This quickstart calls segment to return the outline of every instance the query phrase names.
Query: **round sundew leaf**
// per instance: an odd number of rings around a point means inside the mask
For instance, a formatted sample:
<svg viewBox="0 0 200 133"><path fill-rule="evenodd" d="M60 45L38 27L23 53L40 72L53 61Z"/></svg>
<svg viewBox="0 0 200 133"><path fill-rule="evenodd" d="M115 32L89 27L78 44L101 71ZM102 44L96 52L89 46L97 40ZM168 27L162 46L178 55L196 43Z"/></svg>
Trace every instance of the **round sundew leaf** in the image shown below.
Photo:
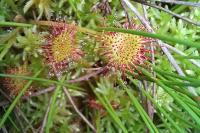
<svg viewBox="0 0 200 133"><path fill-rule="evenodd" d="M47 44L42 47L43 48L44 56L45 56L48 63L51 68L52 73L61 74L68 66L68 64L80 58L83 53L79 48L78 44L76 42L76 31L77 33L76 27L75 25L71 25L66 24L62 25L54 26L50 36L49 36L47 40Z"/></svg>
<svg viewBox="0 0 200 133"><path fill-rule="evenodd" d="M148 39L144 37L125 33L113 32L109 32L107 33L103 33L101 37L102 47L103 47L102 52L101 50L103 56L107 59L108 65L108 66L113 67L117 70L119 69L119 70L123 71L123 72L127 70L132 71L132 66L135 67L144 63L145 60L147 60L146 53L149 51L144 49L144 42L147 43L148 41Z"/></svg>

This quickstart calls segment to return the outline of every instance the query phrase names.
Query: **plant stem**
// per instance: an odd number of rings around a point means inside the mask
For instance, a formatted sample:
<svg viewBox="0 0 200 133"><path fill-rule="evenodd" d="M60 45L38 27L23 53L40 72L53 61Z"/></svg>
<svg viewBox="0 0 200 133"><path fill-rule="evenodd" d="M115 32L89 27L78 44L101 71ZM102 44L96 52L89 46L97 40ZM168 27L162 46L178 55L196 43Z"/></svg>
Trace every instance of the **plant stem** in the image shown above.
<svg viewBox="0 0 200 133"><path fill-rule="evenodd" d="M61 22L47 21L35 21L31 23L45 26L55 26L60 27L58 26L62 27L66 24L68 23ZM87 28L79 27L81 26L76 26L78 30L79 31L93 36L97 36L99 33L93 30Z"/></svg>
<svg viewBox="0 0 200 133"><path fill-rule="evenodd" d="M141 31L129 29L120 28L108 27L100 27L95 29L98 31L105 31L103 30L108 31L119 32L132 34L135 35L139 35L152 38L159 39L164 41L171 42L176 44L177 43L184 45L193 47L198 48L200 48L200 47L199 43L194 42L187 40L177 38L171 37L173 36L169 36L153 33L152 33Z"/></svg>
<svg viewBox="0 0 200 133"><path fill-rule="evenodd" d="M25 23L9 22L0 22L0 26L10 26L23 27L32 27L34 25Z"/></svg>

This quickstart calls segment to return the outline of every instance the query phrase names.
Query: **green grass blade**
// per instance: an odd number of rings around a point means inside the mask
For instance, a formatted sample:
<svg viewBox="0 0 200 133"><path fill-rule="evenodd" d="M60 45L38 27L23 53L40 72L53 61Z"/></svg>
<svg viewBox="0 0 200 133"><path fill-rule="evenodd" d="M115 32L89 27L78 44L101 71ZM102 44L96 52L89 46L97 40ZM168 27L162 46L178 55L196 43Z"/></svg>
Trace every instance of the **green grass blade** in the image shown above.
<svg viewBox="0 0 200 133"><path fill-rule="evenodd" d="M155 105L153 106L156 106L157 109L161 111L160 112L170 121L168 122L171 122L174 127L178 132L182 133L186 132L179 127L177 125L173 119L168 115L170 114L166 114L168 113L163 109L159 106L161 105L158 105L154 99L142 88L141 87L143 94L145 94L148 99L152 101L151 102Z"/></svg>
<svg viewBox="0 0 200 133"><path fill-rule="evenodd" d="M171 79L170 77L170 81L168 82L169 81L158 73L156 73L157 78L163 83L167 86L171 88L172 88L178 92L179 92L188 96L193 99L194 99L194 95L189 92L187 88L183 88L185 87L184 85L188 86L187 85L189 84L192 85L190 83L186 83L186 85L184 82L180 82L180 80L178 80L175 78ZM174 86L173 84L174 82L176 85L176 82L181 84L184 86L179 86L178 84L178 86ZM173 82L171 85L169 82ZM149 81L152 82L152 81L153 80ZM183 87L181 88L179 87Z"/></svg>
<svg viewBox="0 0 200 133"><path fill-rule="evenodd" d="M15 123L9 115L8 118L8 119L16 130L19 132L20 132L20 130ZM4 109L3 107L4 111L7 111Z"/></svg>
<svg viewBox="0 0 200 133"><path fill-rule="evenodd" d="M167 110L167 114L168 112L171 116L172 115L178 119L179 119L186 124L194 128L195 128L200 131L200 127L197 126L193 123L187 120L183 119L184 118L177 113L172 111L169 111L165 108L163 109Z"/></svg>
<svg viewBox="0 0 200 133"><path fill-rule="evenodd" d="M50 130L53 118L53 112L55 108L56 102L57 96L58 98L59 91L61 91L62 87L63 86L59 85L56 87L56 89L53 94L53 96L51 100L52 100L50 106L50 110L49 111L47 120L45 128L45 132L48 133L49 133L49 129ZM65 80L65 76L63 76L60 81L62 84Z"/></svg>
<svg viewBox="0 0 200 133"><path fill-rule="evenodd" d="M180 87L180 86L187 87L189 86L198 87L200 86L200 81L199 83L197 82L188 82L190 83L183 82L171 81L167 81L161 80L161 82L167 85L176 85Z"/></svg>
<svg viewBox="0 0 200 133"><path fill-rule="evenodd" d="M163 115L167 118L178 132L182 133L186 132L179 127L177 125L175 122L167 113L161 106L160 108L160 104L159 106L156 101L152 98L150 94L143 89L145 88L140 87L140 88L142 92L154 105ZM129 78L131 82L135 84L132 78L131 77L127 77ZM163 121L164 123L166 122L164 121ZM169 130L171 130L170 128Z"/></svg>
<svg viewBox="0 0 200 133"><path fill-rule="evenodd" d="M69 3L72 8L76 14L79 20L80 19L81 19L80 15L79 15L78 11L75 6L73 1L72 0L68 0Z"/></svg>
<svg viewBox="0 0 200 133"><path fill-rule="evenodd" d="M0 122L0 128L1 128L7 119L9 115L12 111L19 100L30 86L33 81L34 80L30 80L24 87L22 90L17 96L9 107L5 114L4 113L3 117ZM37 77L41 72L43 70L39 70L33 77Z"/></svg>
<svg viewBox="0 0 200 133"><path fill-rule="evenodd" d="M200 108L193 105L187 103L188 106L195 112L196 112L196 113L200 118Z"/></svg>
<svg viewBox="0 0 200 133"><path fill-rule="evenodd" d="M185 56L175 55L174 57L178 59L200 59L200 56Z"/></svg>
<svg viewBox="0 0 200 133"><path fill-rule="evenodd" d="M196 79L194 78L181 76L173 73L167 72L162 70L157 67L153 66L153 68L155 71L156 72L160 73L161 74L166 76L166 75L176 78L183 80L188 81L195 83L196 83L200 82L200 80L198 79Z"/></svg>
<svg viewBox="0 0 200 133"><path fill-rule="evenodd" d="M187 103L197 107L199 107L198 101L199 103L198 99L195 98L197 97L192 97L192 99L186 95L182 94L180 94L179 98L180 96L180 100L181 98L184 102L185 100L185 103Z"/></svg>
<svg viewBox="0 0 200 133"><path fill-rule="evenodd" d="M199 127L200 125L200 119L196 113L181 99L180 100L179 95L174 92L173 89L170 88L166 86L161 82L155 78L153 78L151 74L146 70L140 67L139 67L140 69L143 73L144 74L150 78L152 78L152 80L165 90L169 95L171 95L178 104L183 107L183 110L184 108L193 119L197 124Z"/></svg>
<svg viewBox="0 0 200 133"><path fill-rule="evenodd" d="M3 26L10 26L23 27L32 27L34 25L30 24L23 23L9 22L2 22L4 21L0 22L0 27Z"/></svg>
<svg viewBox="0 0 200 133"><path fill-rule="evenodd" d="M158 133L158 129L156 127L153 123L149 116L147 114L144 110L143 108L135 97L130 91L124 84L122 80L119 80L120 83L123 87L127 93L130 98L132 102L135 106L137 110L147 126L150 131L150 132L154 133Z"/></svg>
<svg viewBox="0 0 200 133"><path fill-rule="evenodd" d="M157 114L161 120L162 120L164 125L169 129L170 133L178 133L176 132L172 129L170 124L166 122L168 121L163 117L162 118L161 114L157 113Z"/></svg>
<svg viewBox="0 0 200 133"><path fill-rule="evenodd" d="M99 100L103 105L108 112L111 117L122 130L124 133L128 133L127 129L125 127L118 116L117 115L112 107L108 101L108 100L105 96L101 97L96 91L95 93L96 95Z"/></svg>
<svg viewBox="0 0 200 133"><path fill-rule="evenodd" d="M128 29L120 28L106 27L102 27L100 28L96 28L97 31L108 31L119 32L133 34L135 35L139 35L152 38L159 39L167 42L171 42L175 44L177 43L180 44L187 46L198 48L200 48L200 43L193 42L185 39L181 39L175 38L171 36L167 35L168 36L164 35L158 34L141 31Z"/></svg>
<svg viewBox="0 0 200 133"><path fill-rule="evenodd" d="M70 89L76 89L81 90L81 88L73 85L71 85L68 83L61 83L57 81L53 80L46 79L42 78L31 77L18 75L6 74L0 73L0 77L7 77L14 78L18 78L26 80L31 80L43 82L55 84L65 86L69 88Z"/></svg>

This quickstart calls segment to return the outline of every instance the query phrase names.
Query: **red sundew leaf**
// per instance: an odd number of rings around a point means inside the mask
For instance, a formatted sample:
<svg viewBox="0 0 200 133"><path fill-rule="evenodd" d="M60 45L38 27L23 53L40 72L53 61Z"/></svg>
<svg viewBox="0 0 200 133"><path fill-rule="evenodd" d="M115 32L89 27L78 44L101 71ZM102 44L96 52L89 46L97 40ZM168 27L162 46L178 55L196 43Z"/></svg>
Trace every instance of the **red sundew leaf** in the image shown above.
<svg viewBox="0 0 200 133"><path fill-rule="evenodd" d="M29 81L20 79L7 77L5 79L4 77L2 81L3 87L4 88L6 92L8 92L11 97L16 97L21 91L27 83ZM30 70L29 72L26 65L25 65L18 67L14 68L10 68L5 71L6 74L20 75L25 76L29 76L31 75ZM31 87L26 91L24 95L26 96L31 95L31 90L33 90L33 86L29 86Z"/></svg>
<svg viewBox="0 0 200 133"><path fill-rule="evenodd" d="M113 68L113 66L116 70L120 70L123 74L126 70L127 71L133 72L132 68L133 69L137 70L137 65L143 65L145 61L149 59L147 56L147 53L150 53L149 50L145 49L145 44L150 43L154 40L141 36L133 35L125 33L113 32L103 32L100 38L101 46L99 47L103 47L100 54L108 60L108 67ZM144 30L144 27L135 25L129 26L125 24L124 27L126 28L130 28L140 30Z"/></svg>
<svg viewBox="0 0 200 133"><path fill-rule="evenodd" d="M68 64L79 59L80 59L83 54L83 53L76 42L76 34L77 30L75 25L66 24L60 23L62 24L57 23L59 24L58 26L54 25L51 33L49 37L47 37L47 44L43 45L42 49L47 62L49 64L50 68L53 73L60 74L64 72L64 71L68 66Z"/></svg>

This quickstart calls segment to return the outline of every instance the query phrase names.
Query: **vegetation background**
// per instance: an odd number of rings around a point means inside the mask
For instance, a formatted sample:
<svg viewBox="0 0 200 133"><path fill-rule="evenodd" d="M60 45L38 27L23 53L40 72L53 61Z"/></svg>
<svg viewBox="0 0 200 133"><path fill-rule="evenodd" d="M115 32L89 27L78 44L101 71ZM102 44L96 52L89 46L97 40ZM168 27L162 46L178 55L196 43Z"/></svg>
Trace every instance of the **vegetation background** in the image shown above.
<svg viewBox="0 0 200 133"><path fill-rule="evenodd" d="M189 0L185 1L169 0L84 0L0 0L0 83L0 132L5 133L88 133L94 132L101 133L125 132L123 133L156 133L160 132L165 133L200 133L200 58L199 54L200 42L200 4L198 0ZM137 69L133 68L132 72L118 70L106 69L106 60L99 52L102 41L102 38L98 39L97 35L101 36L110 31L117 33L122 33L122 35L130 35L153 38L153 43L144 47L153 52L147 53L148 60L143 65L135 64ZM76 41L84 55L82 55L80 60L69 63L65 71L57 77L49 75L50 71L50 67L44 57L44 51L43 47L48 39L53 37L52 29L64 23L71 24L78 26ZM124 23L139 25L143 25L146 30L142 31L138 29L130 29L122 28Z"/></svg>

